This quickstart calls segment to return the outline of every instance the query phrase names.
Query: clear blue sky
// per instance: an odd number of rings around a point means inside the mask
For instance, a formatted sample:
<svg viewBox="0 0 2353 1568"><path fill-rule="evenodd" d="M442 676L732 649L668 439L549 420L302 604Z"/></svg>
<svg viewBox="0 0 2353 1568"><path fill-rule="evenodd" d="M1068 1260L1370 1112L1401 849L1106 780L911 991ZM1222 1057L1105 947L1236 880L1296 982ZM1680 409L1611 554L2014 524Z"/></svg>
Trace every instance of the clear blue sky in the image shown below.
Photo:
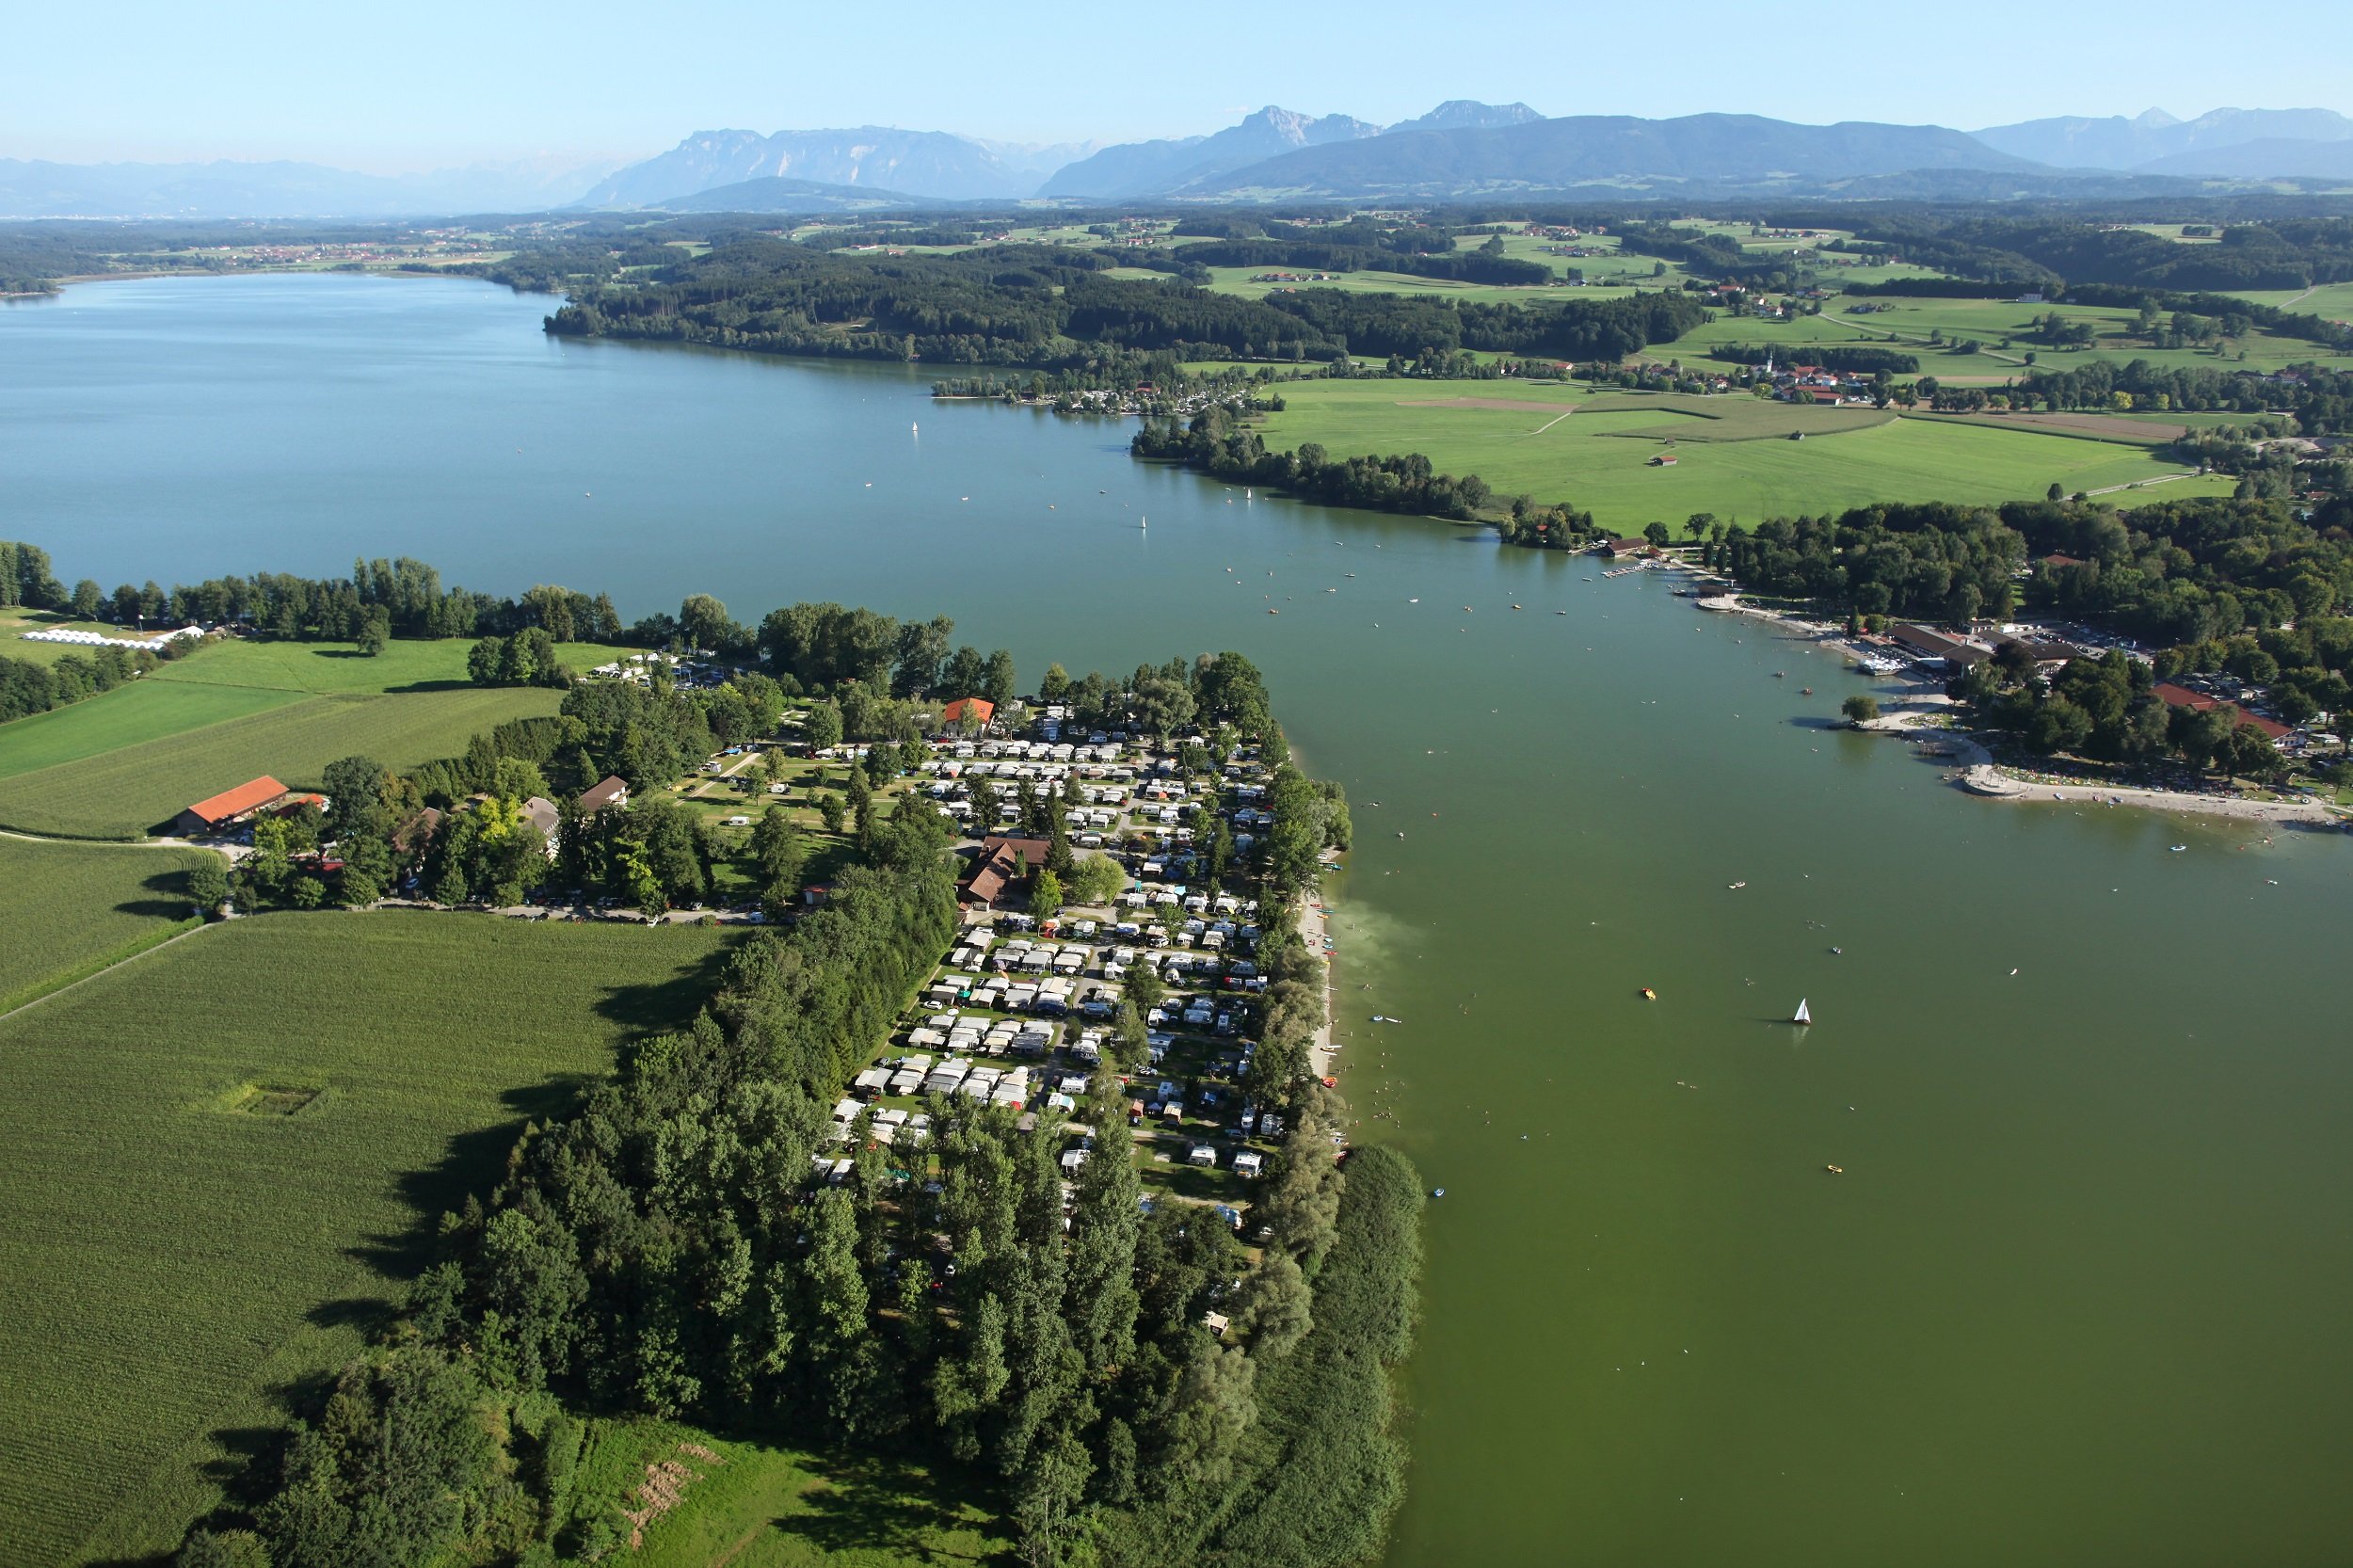
<svg viewBox="0 0 2353 1568"><path fill-rule="evenodd" d="M2044 0L1789 9L1709 0L1605 6L1544 0L1433 7L1425 0L1292 0L1264 5L827 3L575 4L550 7L420 0L380 7L116 0L93 7L18 7L0 40L0 156L68 160L291 157L389 172L541 153L638 157L703 128L776 129L880 123L1028 141L1118 139L1208 131L1264 104L1392 122L1455 97L1526 102L1545 114L1751 112L1812 122L1854 119L1976 127L2057 113L2134 114L2154 104L2185 118L2219 105L2353 109L2353 6L2242 13L2180 0ZM2259 19L2242 41L2208 44L2241 14Z"/></svg>

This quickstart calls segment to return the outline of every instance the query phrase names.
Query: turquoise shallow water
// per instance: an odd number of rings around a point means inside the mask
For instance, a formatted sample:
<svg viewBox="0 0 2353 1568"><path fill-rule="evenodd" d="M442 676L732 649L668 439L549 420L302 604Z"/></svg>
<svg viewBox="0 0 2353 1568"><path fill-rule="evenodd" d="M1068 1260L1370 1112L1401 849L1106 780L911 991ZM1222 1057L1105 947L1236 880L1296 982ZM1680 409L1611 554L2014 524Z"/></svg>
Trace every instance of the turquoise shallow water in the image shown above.
<svg viewBox="0 0 2353 1568"><path fill-rule="evenodd" d="M345 568L354 554L423 556L467 584L511 593L540 580L611 591L629 616L714 590L742 616L801 597L956 616L959 639L1011 646L1025 675L1236 647L1258 661L1310 765L1348 785L1360 835L1338 920L1344 1080L1370 1135L1399 1142L1450 1195L1431 1208L1425 1330L1412 1374L1416 1470L1392 1563L1858 1564L2342 1562L2353 1359L2343 1326L2352 1271L2344 931L2353 876L2347 840L2072 807L1995 805L1961 796L1903 745L1826 728L1857 677L1757 625L1701 616L1655 576L1624 579L1429 523L1256 499L1126 457L1128 426L926 399L920 375L544 339L545 301L474 283L305 277L105 283L0 311L0 534L46 543L68 581ZM1803 1034L1780 1022L1803 995L1819 1021Z"/></svg>

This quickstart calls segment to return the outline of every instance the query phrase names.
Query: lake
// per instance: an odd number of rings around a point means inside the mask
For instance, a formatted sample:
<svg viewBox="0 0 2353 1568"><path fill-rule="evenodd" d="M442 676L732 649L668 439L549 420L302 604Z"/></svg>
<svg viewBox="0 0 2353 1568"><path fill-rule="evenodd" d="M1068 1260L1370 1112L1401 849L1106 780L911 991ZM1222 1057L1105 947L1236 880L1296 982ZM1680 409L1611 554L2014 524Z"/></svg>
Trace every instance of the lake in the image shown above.
<svg viewBox="0 0 2353 1568"><path fill-rule="evenodd" d="M1698 614L1661 573L1606 582L1590 560L1498 549L1484 533L1257 498L1127 457L1128 424L928 398L923 375L543 337L547 301L479 283L307 276L111 282L0 310L0 534L46 545L66 582L347 570L354 555L416 555L468 586L512 594L541 581L612 593L627 618L710 590L744 619L798 598L955 617L958 640L1012 648L1027 684L1053 659L1079 673L1230 647L1260 663L1304 761L1348 788L1360 845L1337 888L1343 1082L1369 1136L1402 1145L1449 1195L1429 1209L1425 1327L1411 1376L1416 1466L1391 1564L1929 1565L2343 1561L2353 1419L2353 1173L2343 922L2353 895L2353 840L1961 795L1905 745L1829 728L1860 676L1754 622Z"/></svg>

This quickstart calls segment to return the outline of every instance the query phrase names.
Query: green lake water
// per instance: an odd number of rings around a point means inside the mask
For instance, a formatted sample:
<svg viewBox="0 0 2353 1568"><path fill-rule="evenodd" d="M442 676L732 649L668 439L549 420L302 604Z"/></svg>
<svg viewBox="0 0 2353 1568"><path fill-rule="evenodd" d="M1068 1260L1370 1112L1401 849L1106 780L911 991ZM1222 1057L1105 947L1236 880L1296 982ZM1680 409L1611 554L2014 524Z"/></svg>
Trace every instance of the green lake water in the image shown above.
<svg viewBox="0 0 2353 1568"><path fill-rule="evenodd" d="M744 617L802 597L956 617L959 640L1012 647L1027 681L1055 658L1076 672L1233 647L1261 664L1305 760L1349 789L1360 846L1337 887L1343 1082L1369 1136L1402 1145L1449 1195L1430 1208L1424 1333L1410 1376L1416 1464L1391 1564L2341 1564L2353 1550L2353 1224L2345 917L2353 905L2353 840L2089 808L1972 800L1903 744L1827 727L1860 677L1755 623L1697 613L1662 573L1606 582L1590 561L1497 549L1485 535L1241 494L1127 457L1128 425L926 399L920 375L543 338L544 301L477 284L309 277L112 282L0 311L0 535L45 543L69 583L278 569L341 573L354 555L415 554L471 586L513 593L542 580L612 592L628 616L712 590ZM1818 1020L1805 1032L1781 1022L1803 996Z"/></svg>

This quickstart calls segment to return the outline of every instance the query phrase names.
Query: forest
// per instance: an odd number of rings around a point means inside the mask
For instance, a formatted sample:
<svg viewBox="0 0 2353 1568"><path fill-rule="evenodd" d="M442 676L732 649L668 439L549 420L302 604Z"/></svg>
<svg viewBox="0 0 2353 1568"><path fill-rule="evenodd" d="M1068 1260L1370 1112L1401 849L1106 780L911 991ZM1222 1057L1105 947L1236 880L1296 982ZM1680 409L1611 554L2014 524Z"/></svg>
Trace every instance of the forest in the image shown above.
<svg viewBox="0 0 2353 1568"><path fill-rule="evenodd" d="M1306 291L1251 301L1174 280L1153 281L1102 276L1128 257L1040 246L1006 246L955 255L845 255L761 235L725 238L702 257L679 258L626 282L581 288L547 322L551 333L643 338L781 352L1012 367L1126 366L1136 379L1187 357L1329 360L1350 354L1405 354L1469 347L1570 358L1622 354L1675 337L1706 318L1703 308L1679 294L1664 292L1630 299L1459 307L1425 298ZM1386 267L1404 258L1400 252L1366 252Z"/></svg>

